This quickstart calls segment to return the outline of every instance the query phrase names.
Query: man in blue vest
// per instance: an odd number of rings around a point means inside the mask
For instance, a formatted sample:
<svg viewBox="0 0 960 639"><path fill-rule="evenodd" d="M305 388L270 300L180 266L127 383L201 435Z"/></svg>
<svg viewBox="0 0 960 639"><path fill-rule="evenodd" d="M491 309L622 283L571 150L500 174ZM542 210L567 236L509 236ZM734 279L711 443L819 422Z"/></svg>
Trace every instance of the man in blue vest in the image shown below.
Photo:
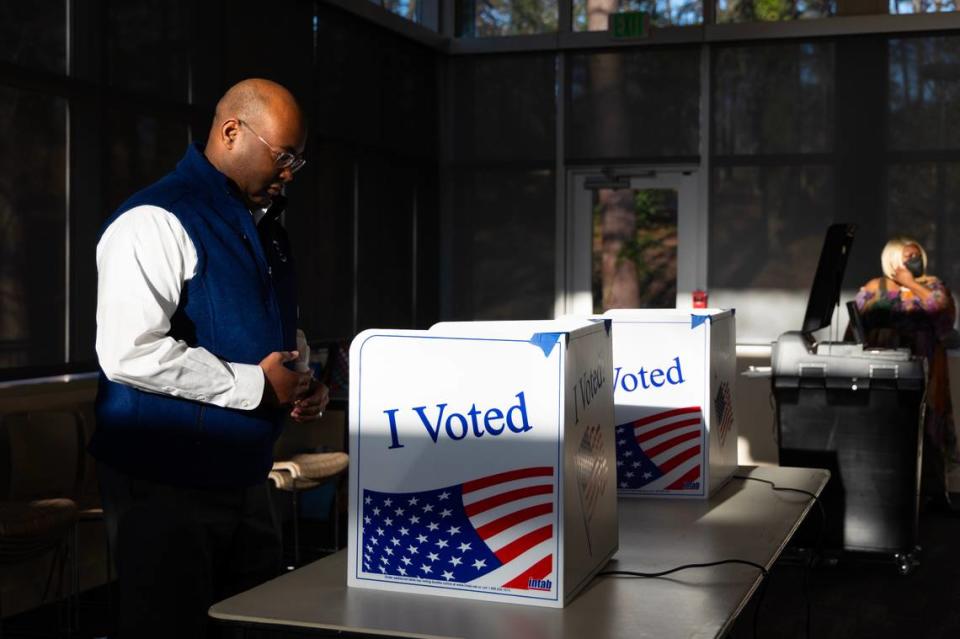
<svg viewBox="0 0 960 639"><path fill-rule="evenodd" d="M298 345L296 283L288 239L278 219L285 203L284 187L302 165L307 125L298 103L284 87L266 80L250 79L231 87L219 102L205 148L192 144L173 172L130 198L105 223L97 248L98 279L97 352L102 371L97 400L97 426L89 449L96 459L108 532L115 552L121 593L120 630L122 637L203 637L207 631L206 611L213 602L278 574L281 546L270 506L266 478L272 464L272 450L285 414L300 422L318 418L327 403L327 388L312 379Z"/></svg>

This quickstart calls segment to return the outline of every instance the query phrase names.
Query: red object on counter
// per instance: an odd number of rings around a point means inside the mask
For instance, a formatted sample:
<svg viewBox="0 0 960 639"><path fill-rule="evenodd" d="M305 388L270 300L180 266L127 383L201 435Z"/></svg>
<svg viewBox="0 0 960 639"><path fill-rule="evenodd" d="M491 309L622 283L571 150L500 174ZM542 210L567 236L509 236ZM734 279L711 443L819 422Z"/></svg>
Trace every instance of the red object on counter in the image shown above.
<svg viewBox="0 0 960 639"><path fill-rule="evenodd" d="M692 292L692 302L693 308L707 308L708 304L708 295L706 291L700 290L699 289Z"/></svg>

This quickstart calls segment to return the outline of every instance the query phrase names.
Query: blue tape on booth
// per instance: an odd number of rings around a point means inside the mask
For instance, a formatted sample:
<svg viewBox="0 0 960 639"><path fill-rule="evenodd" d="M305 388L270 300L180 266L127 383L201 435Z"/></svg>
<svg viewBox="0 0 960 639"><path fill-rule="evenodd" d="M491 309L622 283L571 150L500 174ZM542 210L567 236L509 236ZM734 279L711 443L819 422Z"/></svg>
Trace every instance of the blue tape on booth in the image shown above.
<svg viewBox="0 0 960 639"><path fill-rule="evenodd" d="M535 333L528 342L537 346L543 350L545 357L549 357L554 347L560 339L566 333L556 332L549 333Z"/></svg>

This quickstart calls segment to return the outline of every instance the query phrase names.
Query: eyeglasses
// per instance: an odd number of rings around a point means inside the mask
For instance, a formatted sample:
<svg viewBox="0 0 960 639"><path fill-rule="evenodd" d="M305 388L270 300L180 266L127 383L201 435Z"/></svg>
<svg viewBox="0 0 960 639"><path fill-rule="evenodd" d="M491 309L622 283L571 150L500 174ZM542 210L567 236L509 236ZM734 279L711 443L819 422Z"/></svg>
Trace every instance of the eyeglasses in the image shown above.
<svg viewBox="0 0 960 639"><path fill-rule="evenodd" d="M291 173L295 173L305 165L306 161L301 155L297 155L273 146L262 137L246 122L238 119L237 121L240 125L245 126L266 146L267 146L274 155L274 160L277 167L281 169L290 169Z"/></svg>

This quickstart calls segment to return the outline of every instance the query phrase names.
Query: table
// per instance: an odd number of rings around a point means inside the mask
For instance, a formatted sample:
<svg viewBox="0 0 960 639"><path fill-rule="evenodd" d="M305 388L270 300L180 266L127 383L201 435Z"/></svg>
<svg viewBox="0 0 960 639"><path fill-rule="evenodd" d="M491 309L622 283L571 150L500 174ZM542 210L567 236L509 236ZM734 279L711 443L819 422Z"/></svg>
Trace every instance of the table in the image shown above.
<svg viewBox="0 0 960 639"><path fill-rule="evenodd" d="M726 633L763 578L756 568L744 565L728 565L683 571L663 578L596 577L567 608L557 609L346 588L347 555L344 550L212 606L210 616L238 627L257 628L257 637L272 629L281 637L284 628L316 629L318 635L348 632L394 637L539 639L554 638L589 639L652 637L720 637ZM776 492L767 484L734 477L710 500L692 501L620 498L620 549L605 570L659 571L680 565L737 558L771 567L814 502L801 493ZM739 467L736 475L770 480L782 487L799 488L819 495L828 480L829 471L818 469L767 467Z"/></svg>

